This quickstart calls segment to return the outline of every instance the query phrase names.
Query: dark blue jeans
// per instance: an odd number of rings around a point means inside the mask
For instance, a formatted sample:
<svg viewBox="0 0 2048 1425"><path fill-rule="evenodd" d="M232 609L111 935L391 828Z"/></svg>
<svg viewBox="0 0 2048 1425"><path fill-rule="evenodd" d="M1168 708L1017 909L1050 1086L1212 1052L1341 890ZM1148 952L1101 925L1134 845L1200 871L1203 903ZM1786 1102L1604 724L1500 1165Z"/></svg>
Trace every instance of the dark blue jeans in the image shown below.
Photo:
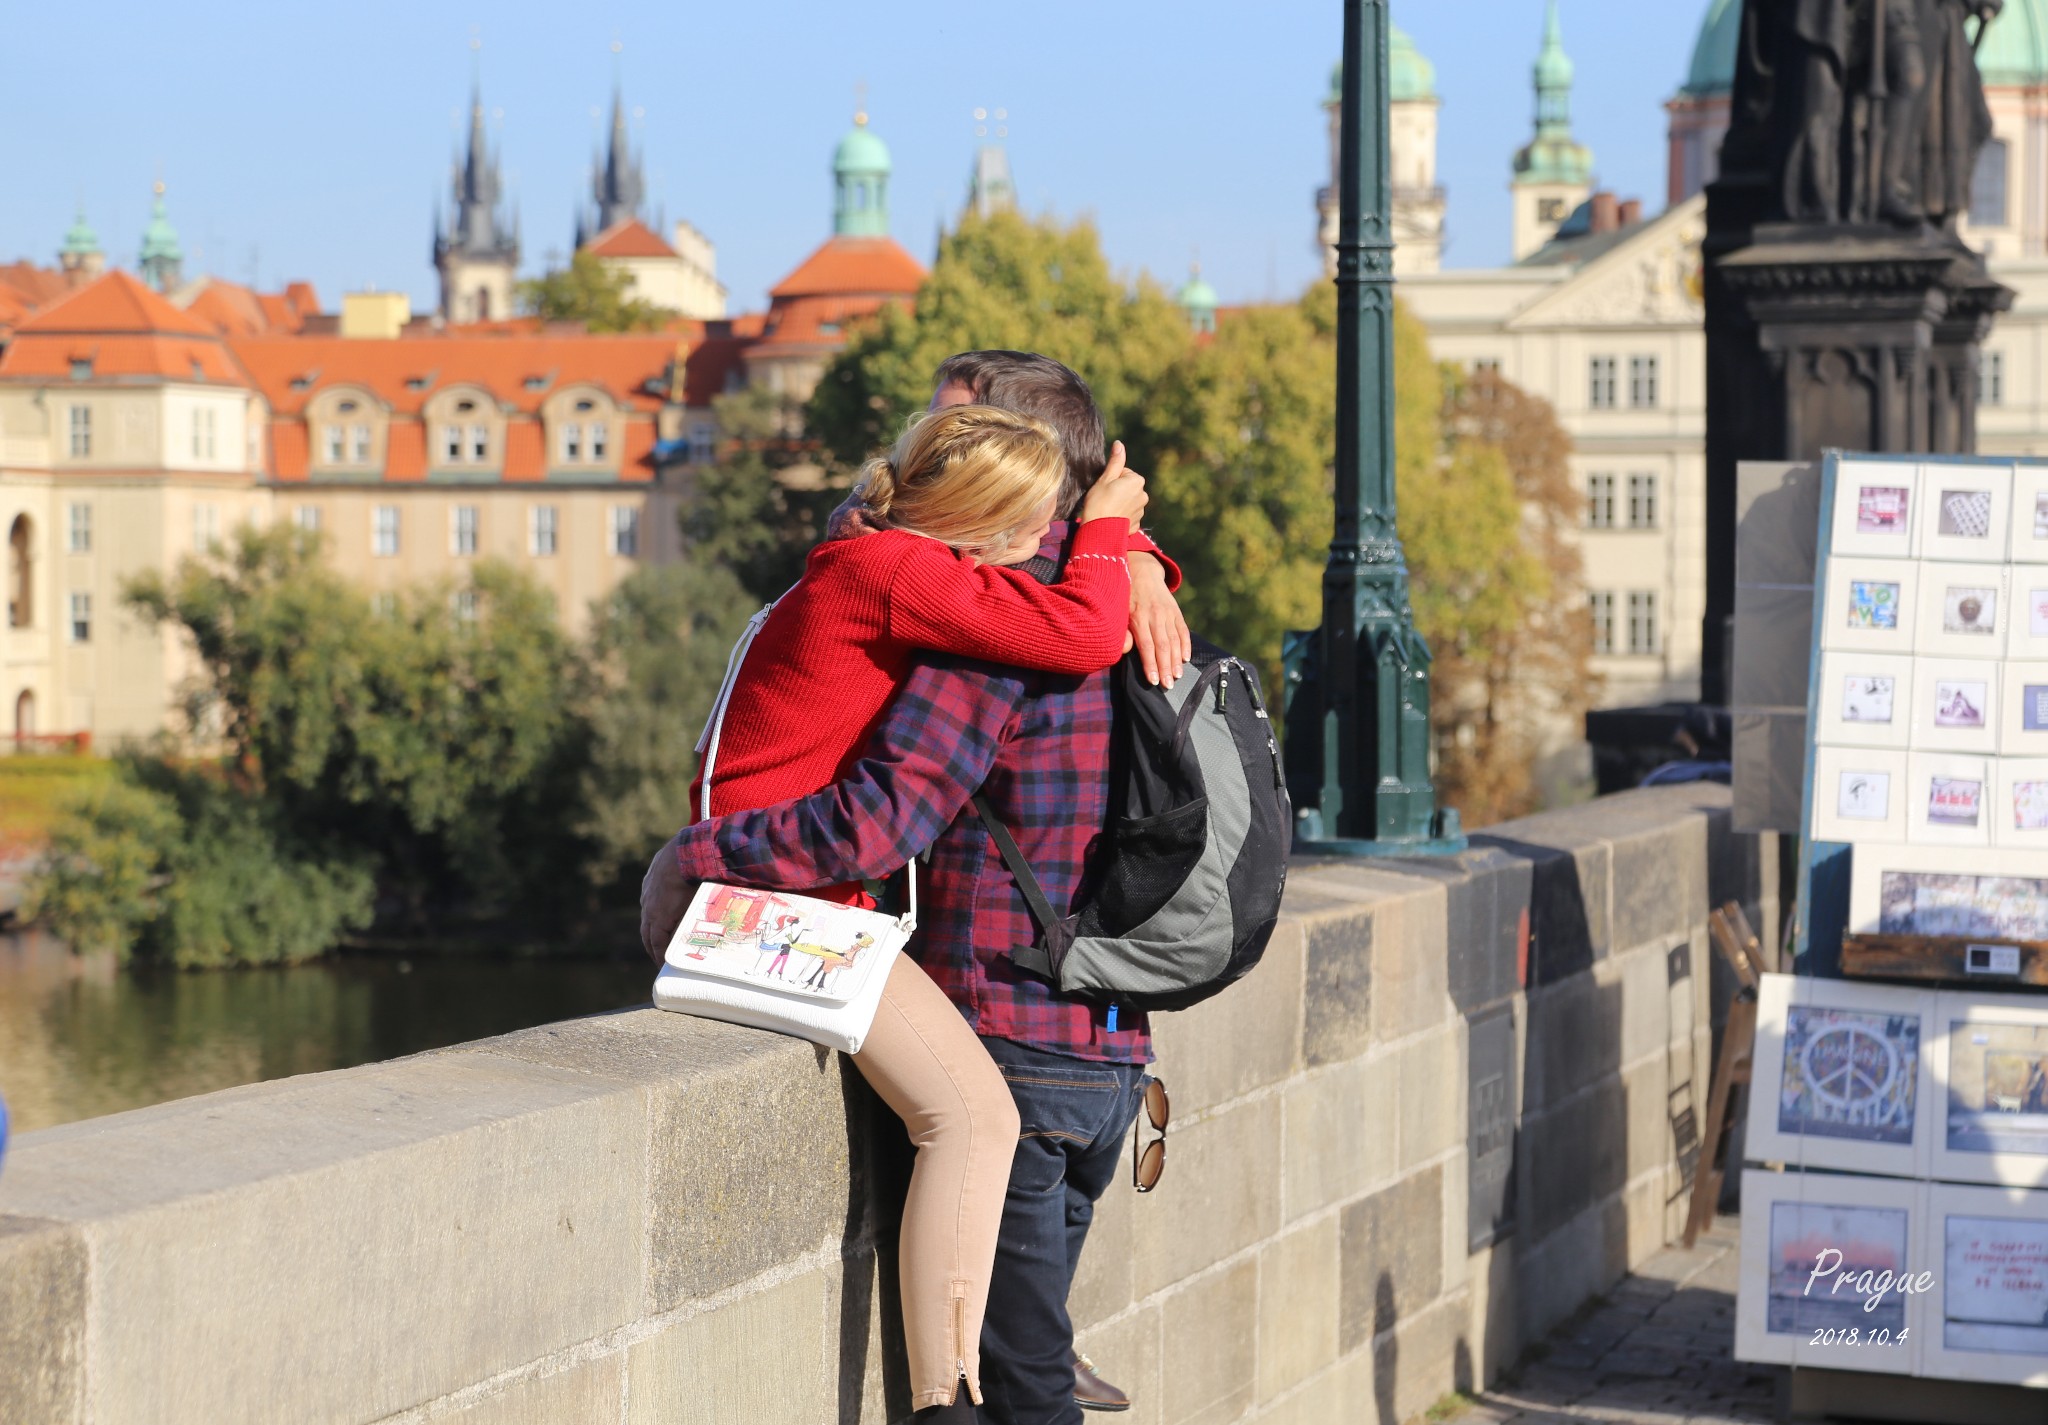
<svg viewBox="0 0 2048 1425"><path fill-rule="evenodd" d="M1010 1088L1019 1111L1021 1131L1007 1192L982 1339L981 1373L986 1417L1000 1425L1078 1425L1083 1417L1073 1398L1072 1329L1066 1302L1097 1201L1125 1164L1125 1139L1142 1102L1144 1068L1082 1060L984 1036L983 1041Z"/></svg>

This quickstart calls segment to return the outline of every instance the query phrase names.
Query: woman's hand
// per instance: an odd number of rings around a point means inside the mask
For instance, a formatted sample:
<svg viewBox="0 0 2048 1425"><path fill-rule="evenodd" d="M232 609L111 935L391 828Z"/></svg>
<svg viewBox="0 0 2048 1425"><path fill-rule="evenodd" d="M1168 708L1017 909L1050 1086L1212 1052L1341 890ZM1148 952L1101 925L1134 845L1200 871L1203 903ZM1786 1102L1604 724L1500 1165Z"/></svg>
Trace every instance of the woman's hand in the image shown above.
<svg viewBox="0 0 2048 1425"><path fill-rule="evenodd" d="M1121 517L1127 519L1132 529L1137 529L1149 499L1143 477L1125 466L1125 448L1120 440L1112 444L1103 474L1088 493L1080 510L1080 518L1083 523L1093 519Z"/></svg>

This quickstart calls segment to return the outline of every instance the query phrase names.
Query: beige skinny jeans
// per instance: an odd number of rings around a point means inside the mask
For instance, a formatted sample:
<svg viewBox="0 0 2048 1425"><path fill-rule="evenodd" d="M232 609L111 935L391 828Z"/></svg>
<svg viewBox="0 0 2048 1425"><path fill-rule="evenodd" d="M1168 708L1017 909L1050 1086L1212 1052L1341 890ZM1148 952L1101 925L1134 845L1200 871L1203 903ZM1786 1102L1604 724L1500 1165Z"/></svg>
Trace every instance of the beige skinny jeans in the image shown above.
<svg viewBox="0 0 2048 1425"><path fill-rule="evenodd" d="M908 955L897 955L870 1033L853 1061L876 1092L903 1121L917 1151L900 1234L899 1277L914 1409L953 1403L962 1376L975 1403L980 1404L979 1343L1006 1189L1020 1133L1018 1112L1006 1084L983 1045L948 998Z"/></svg>

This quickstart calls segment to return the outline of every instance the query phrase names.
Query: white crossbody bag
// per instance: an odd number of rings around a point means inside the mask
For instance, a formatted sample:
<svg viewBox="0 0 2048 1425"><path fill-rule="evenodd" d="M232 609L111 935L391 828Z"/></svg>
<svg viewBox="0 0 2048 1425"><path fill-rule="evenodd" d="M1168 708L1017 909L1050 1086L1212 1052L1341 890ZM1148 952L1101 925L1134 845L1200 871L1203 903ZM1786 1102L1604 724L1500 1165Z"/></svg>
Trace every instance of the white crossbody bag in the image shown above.
<svg viewBox="0 0 2048 1425"><path fill-rule="evenodd" d="M713 882L701 885L668 947L652 994L658 1008L786 1034L856 1054L870 1029L893 963L916 927L915 863L909 869L908 912L898 917L793 893ZM774 605L754 615L733 650L721 688L696 749L702 754L701 817L710 818L712 777L725 714L744 657Z"/></svg>

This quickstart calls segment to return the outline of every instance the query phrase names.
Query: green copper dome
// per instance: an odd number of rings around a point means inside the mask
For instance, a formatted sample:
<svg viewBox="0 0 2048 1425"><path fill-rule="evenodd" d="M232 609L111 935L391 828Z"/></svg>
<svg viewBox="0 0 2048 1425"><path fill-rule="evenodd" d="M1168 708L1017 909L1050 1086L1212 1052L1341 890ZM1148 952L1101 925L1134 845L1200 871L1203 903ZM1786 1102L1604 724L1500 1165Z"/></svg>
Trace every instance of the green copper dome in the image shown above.
<svg viewBox="0 0 2048 1425"><path fill-rule="evenodd" d="M158 183L152 207L152 214L143 237L141 255L144 264L153 261L181 261L182 253L178 237L168 222L162 184Z"/></svg>
<svg viewBox="0 0 2048 1425"><path fill-rule="evenodd" d="M1693 50L1687 78L1681 92L1689 97L1727 95L1732 91L1742 11L1742 0L1712 0L1705 15Z"/></svg>
<svg viewBox="0 0 2048 1425"><path fill-rule="evenodd" d="M99 253L101 249L96 234L89 224L82 207L78 211L74 222L66 232L61 250L66 255L87 256Z"/></svg>
<svg viewBox="0 0 2048 1425"><path fill-rule="evenodd" d="M891 172L891 161L887 145L867 127L867 116L862 113L856 115L854 128L842 139L835 152L833 168L836 175L875 174L886 175Z"/></svg>
<svg viewBox="0 0 2048 1425"><path fill-rule="evenodd" d="M2048 0L2008 0L2001 14L1990 23L1977 50L1978 67L1986 85L2033 85L2048 81Z"/></svg>
<svg viewBox="0 0 2048 1425"><path fill-rule="evenodd" d="M1191 266L1189 280L1177 291L1176 300L1187 314L1190 326L1197 333L1213 332L1215 328L1215 313L1220 301L1215 289L1200 276L1199 264Z"/></svg>
<svg viewBox="0 0 2048 1425"><path fill-rule="evenodd" d="M1395 102L1413 102L1436 99L1434 67L1416 48L1411 37L1398 27L1390 25L1389 69L1390 77L1390 101Z"/></svg>
<svg viewBox="0 0 2048 1425"><path fill-rule="evenodd" d="M1562 47L1560 26L1556 0L1548 0L1542 46L1534 68L1534 78L1538 89L1568 89L1574 80L1574 66Z"/></svg>

